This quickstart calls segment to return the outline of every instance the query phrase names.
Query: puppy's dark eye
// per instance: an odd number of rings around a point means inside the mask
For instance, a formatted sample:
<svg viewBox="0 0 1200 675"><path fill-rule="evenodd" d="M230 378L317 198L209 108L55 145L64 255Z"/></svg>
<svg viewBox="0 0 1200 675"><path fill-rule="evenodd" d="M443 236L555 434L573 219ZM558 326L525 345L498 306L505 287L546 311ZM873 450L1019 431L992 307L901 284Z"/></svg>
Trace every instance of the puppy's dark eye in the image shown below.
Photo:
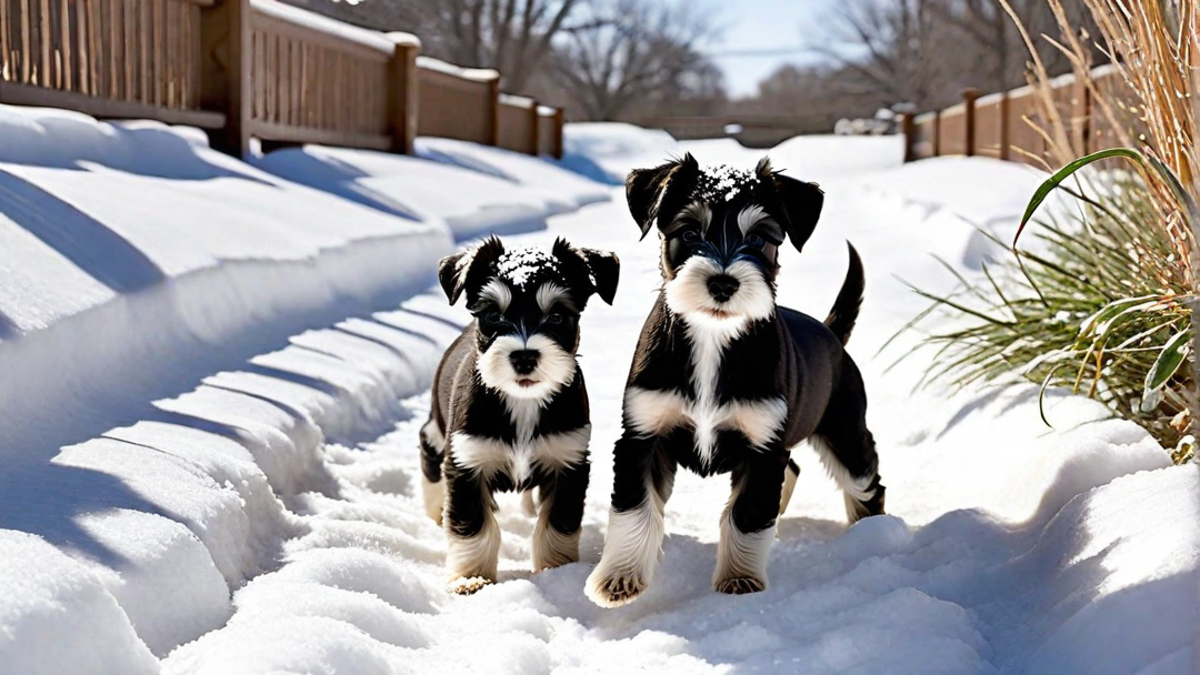
<svg viewBox="0 0 1200 675"><path fill-rule="evenodd" d="M760 235L752 233L746 236L745 241L746 245L757 248L762 248L766 242Z"/></svg>
<svg viewBox="0 0 1200 675"><path fill-rule="evenodd" d="M695 243L700 240L700 236L698 231L691 229L685 231L681 234L681 238L684 242L691 243Z"/></svg>
<svg viewBox="0 0 1200 675"><path fill-rule="evenodd" d="M493 325L498 325L504 323L505 320L503 314L497 310L490 310L483 314L483 321L488 324Z"/></svg>
<svg viewBox="0 0 1200 675"><path fill-rule="evenodd" d="M553 311L546 315L545 319L546 323L554 325L562 324L565 320L565 317L563 313L558 311Z"/></svg>

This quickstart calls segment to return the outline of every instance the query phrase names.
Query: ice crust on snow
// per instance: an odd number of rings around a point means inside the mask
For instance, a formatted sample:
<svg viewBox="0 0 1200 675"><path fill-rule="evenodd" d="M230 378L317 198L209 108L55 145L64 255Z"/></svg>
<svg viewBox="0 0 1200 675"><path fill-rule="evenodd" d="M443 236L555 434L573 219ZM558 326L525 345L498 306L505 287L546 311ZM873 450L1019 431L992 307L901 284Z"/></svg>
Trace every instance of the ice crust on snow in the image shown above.
<svg viewBox="0 0 1200 675"><path fill-rule="evenodd" d="M229 240L255 272L238 278L224 257L202 264L194 287L173 276L171 294L188 298L181 313L150 287L134 294L94 280L96 269L33 236L24 239L26 258L4 257L52 298L40 265L60 254L64 288L47 325L0 336L0 361L49 409L29 412L17 389L0 384L0 403L30 416L6 418L5 472L0 472L0 528L0 545L0 671L20 673L247 673L570 672L1041 673L1186 673L1193 662L1199 535L1200 468L1174 467L1146 432L1081 398L1048 391L1049 431L1039 417L1037 386L990 392L911 391L924 363L869 357L923 305L895 277L942 289L955 280L925 253L938 252L963 275L975 274L984 250L971 222L1009 236L1039 175L989 160L945 158L901 166L897 139L796 138L771 150L773 165L803 179L820 181L828 196L822 223L802 255L783 250L779 302L822 317L844 272L846 237L858 247L873 279L850 351L865 375L891 514L845 527L840 500L809 449L796 452L804 471L770 557L771 588L736 599L710 591L718 522L729 483L681 474L667 507L668 537L656 585L634 605L611 612L591 606L580 589L601 548L625 373L636 339L658 283L656 248L638 244L621 199L552 218L540 196L508 214L539 213L551 230L509 237L509 248L548 247L556 236L621 255L624 270L621 301L583 316L580 351L593 410L592 477L583 521L582 562L531 576L527 570L532 526L516 498L501 497L501 582L465 599L444 593L445 534L423 513L416 434L429 412L428 387L441 352L470 318L436 291L358 303L395 275L427 275L450 243L446 217L505 195L500 188L466 204L430 200L421 214L388 212L470 171L511 188L543 174L565 210L579 203L553 165L484 148L432 143L457 154L452 166L378 154L306 148L273 166L302 165L319 188L356 194L366 210L237 163L221 165L269 182L261 191L230 176L148 178L145 167L165 165L171 143L67 166L31 168L29 148L71 128L103 147L111 141L74 117L53 133L16 134L0 174L36 176L40 189L107 225L134 228L135 216L104 200L103 190L210 190L223 217L263 219L283 248L321 232L313 220L361 219L398 245L366 234L362 248L336 237L295 257L262 241ZM587 129L593 162L621 172L642 161L656 134L601 124ZM56 358L82 331L107 359L119 337L138 358L108 362L84 380L89 361ZM669 146L730 167L752 167L760 154L721 141ZM275 221L275 200L303 200L309 219ZM38 456L12 439L72 438ZM88 427L75 419L92 411L92 386L111 401ZM67 308L92 279L94 309ZM279 319L295 306L326 307L292 323ZM245 316L259 316L259 339L238 329ZM141 213L174 213L151 197ZM116 149L131 142L124 129L111 127ZM200 282L226 288L202 302ZM196 138L167 134L208 157ZM510 205L542 192L513 189ZM110 326L118 304L131 316ZM439 241L426 240L426 227L442 228ZM0 229L19 242L23 226ZM907 334L892 349L915 349ZM174 390L147 385L166 378ZM150 239L130 237L139 252ZM94 311L95 323L72 323ZM187 330L169 329L183 315Z"/></svg>

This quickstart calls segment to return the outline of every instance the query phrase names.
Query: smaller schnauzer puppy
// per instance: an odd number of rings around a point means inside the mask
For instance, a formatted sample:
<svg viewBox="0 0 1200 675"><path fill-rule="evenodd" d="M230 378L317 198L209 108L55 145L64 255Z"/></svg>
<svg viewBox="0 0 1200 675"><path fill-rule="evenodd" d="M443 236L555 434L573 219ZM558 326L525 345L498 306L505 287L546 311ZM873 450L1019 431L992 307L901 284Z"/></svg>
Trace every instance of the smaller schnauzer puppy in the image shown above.
<svg viewBox="0 0 1200 675"><path fill-rule="evenodd" d="M790 449L807 438L843 491L849 520L883 513L884 499L874 442L865 422L866 397L860 372L843 347L857 318L864 284L861 262L851 246L849 271L830 314L824 322L774 303L779 248L786 237L800 250L815 228L824 200L819 187L775 173L765 158L753 172L722 168L703 170L690 155L655 168L632 171L627 180L628 206L644 237L656 225L661 239L662 290L642 330L625 391L622 436L615 445L612 506L602 559L587 581L586 594L599 606L614 607L633 601L651 582L664 537L663 514L679 464L703 476L731 473L733 493L723 513L713 589L726 593L752 593L767 588L767 561L778 515L785 509L799 469L790 459Z"/></svg>
<svg viewBox="0 0 1200 675"><path fill-rule="evenodd" d="M573 247L559 238L548 253L531 247L509 251L493 236L474 249L445 257L439 262L439 280L452 305L465 293L468 308L475 318L445 352L434 379L430 418L420 431L426 510L446 530L449 542L447 561L453 592L470 593L495 580L500 540L494 492L539 490L532 550L534 572L578 560L579 533L589 475L588 446L591 431L587 391L576 361L580 315L593 292L611 305L618 284L619 260L611 253Z"/></svg>

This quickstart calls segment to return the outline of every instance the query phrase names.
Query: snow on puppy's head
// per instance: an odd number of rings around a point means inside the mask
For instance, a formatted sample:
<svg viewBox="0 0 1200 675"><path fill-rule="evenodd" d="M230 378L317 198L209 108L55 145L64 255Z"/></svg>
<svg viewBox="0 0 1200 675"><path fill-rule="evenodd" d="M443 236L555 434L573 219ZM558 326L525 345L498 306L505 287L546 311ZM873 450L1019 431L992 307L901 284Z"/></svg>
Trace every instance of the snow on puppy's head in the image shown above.
<svg viewBox="0 0 1200 675"><path fill-rule="evenodd" d="M574 379L576 370L575 356L579 339L578 319L593 293L611 305L619 278L619 261L613 253L574 247L559 237L549 251L536 248L506 249L502 241L493 235L474 248L445 257L439 262L439 280L452 305L465 293L467 306L475 318L474 327L478 352L477 369L485 386L515 398L545 400Z"/></svg>

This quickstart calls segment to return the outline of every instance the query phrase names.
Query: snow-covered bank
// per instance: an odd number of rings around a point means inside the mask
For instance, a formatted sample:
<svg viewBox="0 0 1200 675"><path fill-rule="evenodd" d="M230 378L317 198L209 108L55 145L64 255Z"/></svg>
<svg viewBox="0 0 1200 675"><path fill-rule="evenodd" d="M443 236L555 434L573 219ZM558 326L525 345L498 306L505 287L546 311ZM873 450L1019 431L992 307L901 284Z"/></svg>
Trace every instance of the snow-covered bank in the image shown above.
<svg viewBox="0 0 1200 675"><path fill-rule="evenodd" d="M341 487L328 471L324 442L374 438L403 415L399 401L427 387L440 345L454 329L444 320L395 307L431 285L436 260L453 248L453 222L514 232L541 225L546 213L577 208L579 201L508 195L494 186L509 184L462 167L382 155L371 166L382 174L407 171L406 191L417 195L443 184L484 180L489 190L431 203L418 217L402 217L294 183L210 150L201 132L149 123L109 124L69 112L0 106L0 372L0 535L0 672L157 672L157 657L229 620L231 589L276 565L283 542L309 530L288 504L299 494L337 495Z"/></svg>
<svg viewBox="0 0 1200 675"><path fill-rule="evenodd" d="M493 232L508 234L545 228L545 220L552 215L573 210L581 203L572 193L553 189L569 181L573 187L584 180L547 164L546 169L558 175L558 185L524 184L493 175L496 168L484 168L485 159L477 159L464 169L465 160L457 159L452 163L360 150L308 146L301 148L280 150L254 160L256 166L294 182L322 190L393 215L420 220L439 218L447 224L459 242ZM513 162L496 150L488 157L482 149L470 153L460 152L462 156ZM543 164L540 159L530 158L531 163ZM421 145L439 146L436 140Z"/></svg>
<svg viewBox="0 0 1200 675"><path fill-rule="evenodd" d="M66 449L9 484L22 495L20 516L38 536L0 531L0 672L155 673L663 672L940 673L1186 673L1192 663L1200 552L1198 468L1169 466L1165 453L1137 425L1108 419L1100 405L1055 391L1042 424L1034 387L992 392L912 391L928 361L908 334L874 357L887 338L925 306L896 277L937 291L954 280L928 253L938 252L961 274L973 274L974 222L1007 232L1032 179L1018 167L974 159L901 166L887 139L860 147L818 138L793 140L769 154L801 177L820 180L827 194L825 215L803 255L784 250L780 301L823 317L845 273L847 238L861 250L868 277L867 298L849 349L864 371L890 514L845 527L841 502L810 450L796 453L804 472L770 558L771 587L765 593L734 598L710 591L719 515L728 496L728 481L682 474L667 508L668 537L657 583L638 603L608 612L583 598L583 581L599 554L612 480L611 449L618 432L622 390L636 335L659 286L653 240L640 241L616 188L611 202L545 219L549 230L510 237L514 244L547 244L555 237L618 252L624 265L616 304L589 309L582 322L581 366L587 374L593 415L592 472L579 563L533 576L527 570L532 523L514 498L502 499L501 582L467 598L444 593L444 534L423 514L416 436L427 412L429 372L465 317L435 290L387 311L347 311L348 320L294 335L230 366L216 356L200 385L195 380ZM657 157L627 129L610 145L624 143L638 154L600 157L613 173L689 149L703 162L751 164L762 154L723 142L672 145ZM370 153L352 158L387 178L353 180L401 201L423 198L406 173ZM489 159L480 149L464 154L473 161Z"/></svg>

